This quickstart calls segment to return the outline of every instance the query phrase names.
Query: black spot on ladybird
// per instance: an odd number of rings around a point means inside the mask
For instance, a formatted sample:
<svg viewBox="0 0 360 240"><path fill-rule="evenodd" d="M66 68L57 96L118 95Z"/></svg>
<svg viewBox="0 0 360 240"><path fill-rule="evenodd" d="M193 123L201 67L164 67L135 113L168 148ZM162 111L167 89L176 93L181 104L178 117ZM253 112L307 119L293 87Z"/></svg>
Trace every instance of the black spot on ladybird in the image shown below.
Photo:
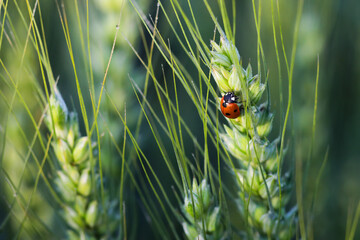
<svg viewBox="0 0 360 240"><path fill-rule="evenodd" d="M228 116L230 116L230 114L228 113L225 114Z"/></svg>
<svg viewBox="0 0 360 240"><path fill-rule="evenodd" d="M237 109L235 109L234 112L237 112Z"/></svg>

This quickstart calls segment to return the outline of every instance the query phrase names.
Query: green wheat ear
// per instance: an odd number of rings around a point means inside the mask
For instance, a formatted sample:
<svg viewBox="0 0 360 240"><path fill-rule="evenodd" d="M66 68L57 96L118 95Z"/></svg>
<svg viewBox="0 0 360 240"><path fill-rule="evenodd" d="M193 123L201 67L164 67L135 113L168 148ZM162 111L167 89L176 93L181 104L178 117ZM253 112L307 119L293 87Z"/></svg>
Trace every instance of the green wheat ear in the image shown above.
<svg viewBox="0 0 360 240"><path fill-rule="evenodd" d="M221 214L220 207L215 204L214 198L210 190L210 186L204 178L199 185L196 180L197 179L193 179L192 190L188 189L187 193L184 199L183 210L185 216L187 221L183 221L183 228L186 235L188 239L194 240L203 239L226 239L228 236L223 223L221 220Z"/></svg>
<svg viewBox="0 0 360 240"><path fill-rule="evenodd" d="M241 65L240 56L235 46L222 36L219 44L212 42L213 50L211 53L212 58L210 67L214 78L219 88L223 92L233 92L238 95L241 101L244 102L245 109L241 115L235 119L230 119L225 127L226 133L221 134L222 139L229 152L237 159L241 168L235 169L238 180L240 190L238 207L248 223L252 230L251 235L256 238L267 238L289 239L294 235L295 223L295 218L297 210L296 206L289 211L284 207L288 203L293 185L287 172L282 176L278 176L277 171L280 163L279 154L284 156L285 149L282 154L279 153L279 138L271 142L266 138L272 130L273 115L270 111L269 107L266 103L257 105L260 100L265 89L265 84L261 83L259 75L253 75L251 65L244 69Z"/></svg>
<svg viewBox="0 0 360 240"><path fill-rule="evenodd" d="M115 215L114 204L107 199L101 205L96 197L96 188L98 177L97 170L94 177L92 174L92 168L90 162L90 154L96 144L87 138L89 137L80 135L78 121L76 112L69 112L65 103L59 91L55 86L53 93L50 97L48 110L46 115L45 122L49 130L54 137L52 141L52 146L57 159L57 162L60 167L56 173L55 183L59 194L62 198L63 202L63 210L62 214L69 227L68 234L68 239L94 239L100 236L102 237L109 238L116 232L119 225L119 216ZM96 181L91 180L95 177Z"/></svg>

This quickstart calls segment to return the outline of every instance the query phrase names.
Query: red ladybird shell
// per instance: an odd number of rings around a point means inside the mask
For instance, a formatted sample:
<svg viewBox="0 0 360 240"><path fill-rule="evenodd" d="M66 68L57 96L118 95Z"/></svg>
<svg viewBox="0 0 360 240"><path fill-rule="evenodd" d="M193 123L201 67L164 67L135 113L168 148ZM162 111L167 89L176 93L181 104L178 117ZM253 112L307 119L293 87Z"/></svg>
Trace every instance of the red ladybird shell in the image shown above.
<svg viewBox="0 0 360 240"><path fill-rule="evenodd" d="M239 106L238 106L236 101L236 97L233 93L229 92L231 93L226 93L222 98L220 104L221 111L224 116L231 119L234 119L240 116L241 113L240 112Z"/></svg>

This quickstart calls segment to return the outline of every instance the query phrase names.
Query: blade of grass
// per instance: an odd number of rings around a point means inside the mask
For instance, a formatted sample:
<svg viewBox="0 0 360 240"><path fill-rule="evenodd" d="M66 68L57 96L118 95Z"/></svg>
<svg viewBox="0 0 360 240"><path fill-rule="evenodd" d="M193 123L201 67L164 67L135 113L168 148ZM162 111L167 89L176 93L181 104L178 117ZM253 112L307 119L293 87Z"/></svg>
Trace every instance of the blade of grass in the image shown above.
<svg viewBox="0 0 360 240"><path fill-rule="evenodd" d="M159 211L155 211L155 209L157 209L153 203L151 197L148 195L146 195L147 190L146 188L143 192L140 187L137 183L134 175L129 165L125 159L124 163L126 170L126 172L129 176L140 197L140 198L152 219L155 225L155 228L158 229L162 236L169 236L169 233L166 233L167 229L163 229L162 226L165 226L165 223L161 222L161 218L159 214ZM103 124L106 129L106 130L109 135L112 142L115 147L116 151L118 152L119 156L123 156L122 150L121 149L112 133L107 125L107 124L104 120ZM106 92L105 92L108 98L110 98L110 95ZM126 179L126 176L124 176L124 179ZM123 134L126 134L126 130L125 133ZM145 191L145 196L144 194Z"/></svg>
<svg viewBox="0 0 360 240"><path fill-rule="evenodd" d="M46 148L46 151L43 158L39 171L38 171L34 185L34 187L31 193L27 204L24 210L24 216L20 224L20 226L18 230L17 231L17 236L15 236L16 239L20 239L22 228L23 230L24 224L28 216L28 213L32 198L33 198L34 194L37 190L38 184L40 177L41 174L48 155L48 152L49 150L52 137L52 134L49 138Z"/></svg>
<svg viewBox="0 0 360 240"><path fill-rule="evenodd" d="M348 240L352 240L354 239L357 228L358 223L360 216L360 202L359 200L356 210L355 215L352 222L351 231L350 231Z"/></svg>

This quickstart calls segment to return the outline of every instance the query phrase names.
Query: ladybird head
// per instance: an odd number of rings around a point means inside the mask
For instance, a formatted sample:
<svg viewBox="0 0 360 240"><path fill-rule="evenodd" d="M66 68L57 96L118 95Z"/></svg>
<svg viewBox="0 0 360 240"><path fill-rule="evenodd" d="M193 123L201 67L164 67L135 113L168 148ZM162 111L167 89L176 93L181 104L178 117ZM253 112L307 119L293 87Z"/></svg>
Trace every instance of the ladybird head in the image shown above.
<svg viewBox="0 0 360 240"><path fill-rule="evenodd" d="M223 97L224 104L225 103L237 103L238 97L232 92L227 92Z"/></svg>

